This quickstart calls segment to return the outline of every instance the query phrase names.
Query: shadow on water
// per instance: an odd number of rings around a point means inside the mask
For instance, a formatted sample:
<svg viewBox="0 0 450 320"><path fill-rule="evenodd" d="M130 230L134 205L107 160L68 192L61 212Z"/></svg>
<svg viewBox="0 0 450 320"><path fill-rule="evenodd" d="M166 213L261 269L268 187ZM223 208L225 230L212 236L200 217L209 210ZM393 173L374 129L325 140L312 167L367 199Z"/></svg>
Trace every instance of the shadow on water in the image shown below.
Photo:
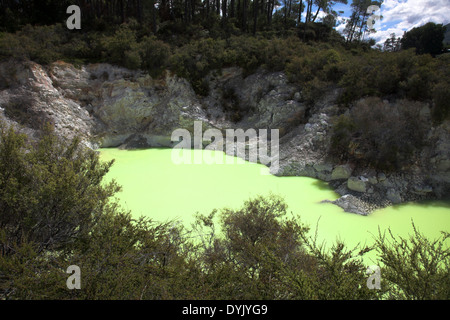
<svg viewBox="0 0 450 320"><path fill-rule="evenodd" d="M325 182L322 181L315 178L312 184L312 185L316 187L320 190L329 191L334 191L334 189ZM313 179L312 177L311 179Z"/></svg>
<svg viewBox="0 0 450 320"><path fill-rule="evenodd" d="M400 204L394 205L391 207L395 210L400 210L408 206L413 204L414 206L419 207L424 209L431 208L435 208L450 209L450 200L422 200L424 201L412 202L408 202Z"/></svg>
<svg viewBox="0 0 450 320"><path fill-rule="evenodd" d="M138 147L130 149L126 149L124 148L122 149L118 147L119 148L103 148L105 149L120 150L129 151L127 152L140 151L146 151L150 149L148 147ZM154 147L150 150L156 150L161 151L171 149L173 148L167 147Z"/></svg>

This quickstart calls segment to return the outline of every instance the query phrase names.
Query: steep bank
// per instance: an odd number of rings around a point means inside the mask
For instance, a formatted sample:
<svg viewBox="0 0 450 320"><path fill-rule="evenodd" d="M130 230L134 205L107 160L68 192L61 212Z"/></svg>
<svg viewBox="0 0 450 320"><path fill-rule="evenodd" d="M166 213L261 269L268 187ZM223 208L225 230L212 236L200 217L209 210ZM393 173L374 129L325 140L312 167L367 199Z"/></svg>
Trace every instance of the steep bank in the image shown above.
<svg viewBox="0 0 450 320"><path fill-rule="evenodd" d="M171 134L175 129L184 128L192 132L194 121L202 121L204 130L211 128L223 129L231 128L280 129L280 175L297 175L314 177L329 182L342 197L336 203L348 211L366 215L375 208L399 202L446 198L450 193L450 125L447 121L437 127L433 127L427 132L425 145L415 165L394 173L378 171L338 161L329 156L330 141L333 126L331 119L342 112L336 104L340 89L332 88L312 106L307 105L302 99L302 89L290 83L283 72L269 73L262 70L246 77L240 68L225 69L208 75L209 93L206 97L197 96L188 81L167 73L161 79L154 79L147 74L105 64L88 65L77 68L70 64L57 62L47 67L31 62L8 61L0 64L0 106L1 118L10 123L24 126L30 135L35 134L44 121L51 121L60 135L69 138L79 134L91 148L106 147L139 148L154 147L172 147ZM424 121L429 121L429 105L422 103L421 115Z"/></svg>

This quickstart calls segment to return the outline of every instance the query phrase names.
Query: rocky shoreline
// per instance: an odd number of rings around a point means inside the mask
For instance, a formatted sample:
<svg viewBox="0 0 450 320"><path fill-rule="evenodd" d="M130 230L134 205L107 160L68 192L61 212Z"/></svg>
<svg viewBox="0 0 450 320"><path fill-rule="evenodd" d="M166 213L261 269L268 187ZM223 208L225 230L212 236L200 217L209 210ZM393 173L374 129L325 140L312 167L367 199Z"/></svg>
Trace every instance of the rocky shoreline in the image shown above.
<svg viewBox="0 0 450 320"><path fill-rule="evenodd" d="M289 82L284 73L270 73L260 70L246 78L240 68L229 68L210 75L208 79L210 90L206 97L197 96L188 82L168 72L163 78L153 79L147 74L105 64L86 65L79 68L65 62L57 62L45 67L32 62L7 61L0 64L0 119L10 124L20 126L31 136L38 132L38 124L48 120L53 123L58 134L68 138L80 136L88 147L95 149L101 147L141 148L152 147L172 147L171 134L176 128L183 128L193 132L194 121L201 121L203 130L214 128L223 131L227 129L280 129L279 176L309 176L326 182L342 197L332 202L348 212L366 215L378 208L405 202L448 198L450 194L450 125L449 121L431 129L426 139L427 143L416 166L400 172L391 173L356 167L350 163L340 163L330 158L328 154L332 129L332 118L340 113L336 101L340 92L338 88L332 88L313 106L306 105L302 98L302 90ZM423 115L429 114L429 106L423 102Z"/></svg>

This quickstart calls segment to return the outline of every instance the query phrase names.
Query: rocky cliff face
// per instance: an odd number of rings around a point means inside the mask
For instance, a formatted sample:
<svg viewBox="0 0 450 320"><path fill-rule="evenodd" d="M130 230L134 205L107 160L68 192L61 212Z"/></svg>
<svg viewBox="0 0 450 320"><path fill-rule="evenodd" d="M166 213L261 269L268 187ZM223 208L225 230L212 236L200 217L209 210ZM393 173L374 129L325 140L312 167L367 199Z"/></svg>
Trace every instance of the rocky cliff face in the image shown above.
<svg viewBox="0 0 450 320"><path fill-rule="evenodd" d="M450 123L445 123L429 132L420 163L408 172L388 174L333 161L329 159L327 152L330 144L331 118L340 112L335 103L340 91L332 88L313 107L307 108L302 101L301 89L289 83L284 73L267 73L261 70L245 78L239 68L224 69L221 73L213 73L207 78L210 89L208 96L199 98L187 81L169 73L160 79L155 79L144 73L104 64L85 65L77 68L70 64L58 62L46 67L30 62L9 61L0 64L0 119L14 125L21 125L31 137L45 120L52 122L58 134L70 138L78 134L90 148L107 147L138 148L145 147L172 147L171 135L175 129L183 128L193 132L194 121L201 121L204 129L213 128L221 130L231 128L280 129L280 163L282 175L297 175L314 177L329 182L342 197L336 204L351 212L367 214L376 207L413 200L443 198L450 194ZM428 108L424 103L424 114Z"/></svg>

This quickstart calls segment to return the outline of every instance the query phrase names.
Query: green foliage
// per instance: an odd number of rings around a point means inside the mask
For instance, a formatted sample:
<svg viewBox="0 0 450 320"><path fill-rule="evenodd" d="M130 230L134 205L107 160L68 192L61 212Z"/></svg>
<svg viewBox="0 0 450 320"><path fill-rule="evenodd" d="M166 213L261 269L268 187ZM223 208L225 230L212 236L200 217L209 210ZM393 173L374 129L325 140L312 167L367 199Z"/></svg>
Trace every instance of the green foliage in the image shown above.
<svg viewBox="0 0 450 320"><path fill-rule="evenodd" d="M446 29L442 24L437 24L430 22L422 26L414 28L410 31L406 32L401 40L402 49L415 48L417 54L430 54L434 55L442 53L444 46L444 37Z"/></svg>
<svg viewBox="0 0 450 320"><path fill-rule="evenodd" d="M433 119L438 123L439 123L446 119L450 119L450 87L449 83L439 82L433 89L432 95L433 95L434 106L432 110Z"/></svg>
<svg viewBox="0 0 450 320"><path fill-rule="evenodd" d="M194 229L202 234L202 240L200 250L200 258L208 279L212 280L212 288L210 299L226 299L230 297L237 299L253 299L257 298L270 299L278 299L287 294L284 290L280 272L283 265L298 267L304 253L301 247L300 233L308 230L295 219L287 217L287 208L285 202L280 198L272 195L266 198L258 197L245 202L242 208L236 210L224 209L219 213L221 236L216 235L215 217L218 211L214 211L208 216L199 216Z"/></svg>
<svg viewBox="0 0 450 320"><path fill-rule="evenodd" d="M169 68L181 77L188 79L192 84L194 89L197 93L205 95L207 92L202 79L211 71L215 69L219 69L223 66L223 62L221 58L221 54L224 50L225 46L225 42L220 40L209 39L202 39L177 49L169 59Z"/></svg>
<svg viewBox="0 0 450 320"><path fill-rule="evenodd" d="M57 60L62 57L60 50L61 45L64 43L63 38L63 30L61 25L35 27L27 24L22 30L15 33L16 34L6 33L0 38L0 57L14 57L19 59L30 60L43 64L47 64Z"/></svg>
<svg viewBox="0 0 450 320"><path fill-rule="evenodd" d="M348 115L342 115L334 121L330 153L343 160L352 161L363 166L370 166L384 170L397 170L414 163L415 154L421 150L425 133L429 128L429 124L420 117L420 104L415 104L408 101L399 101L394 107L378 98L367 98L358 102L350 111Z"/></svg>
<svg viewBox="0 0 450 320"><path fill-rule="evenodd" d="M245 72L245 75L250 75L260 67L266 62L266 50L269 42L265 39L248 36L243 36L239 37L231 37L229 41L229 50L234 50L236 53L236 58L235 65L243 68Z"/></svg>
<svg viewBox="0 0 450 320"><path fill-rule="evenodd" d="M62 265L58 256L49 254L38 254L36 246L33 242L24 241L19 243L15 243L11 245L12 255L6 255L0 254L0 296L3 299L19 299L23 300L38 299L59 299L68 294L66 284L67 275L64 268L68 267ZM0 243L5 243L6 236L4 230L0 230Z"/></svg>
<svg viewBox="0 0 450 320"><path fill-rule="evenodd" d="M336 31L332 29L332 27L326 24L322 23L308 23L305 29L304 23L300 23L298 27L298 36L303 39L307 41L327 41L331 38L338 39L335 33Z"/></svg>
<svg viewBox="0 0 450 320"><path fill-rule="evenodd" d="M302 83L310 81L315 78L313 72L310 67L311 63L310 59L306 57L293 57L290 62L286 66L286 70L289 80L293 82Z"/></svg>
<svg viewBox="0 0 450 320"><path fill-rule="evenodd" d="M434 59L428 55L422 55L418 56L414 54L413 50L394 52L388 53L372 52L345 60L340 66L342 77L338 84L345 89L339 100L340 103L347 106L354 101L365 96L377 96L382 97L395 95L400 98L405 98L422 101L431 99L431 91L434 85L442 78L446 77L444 70L448 62L443 59Z"/></svg>
<svg viewBox="0 0 450 320"><path fill-rule="evenodd" d="M408 239L394 236L389 229L389 238L380 232L376 240L376 247L381 261L383 265L382 271L384 283L389 285L387 298L392 299L425 300L448 300L450 297L450 250L446 242L450 237L449 233L443 233L442 237L433 240L427 238L416 229L414 225L414 234Z"/></svg>
<svg viewBox="0 0 450 320"><path fill-rule="evenodd" d="M346 158L354 153L352 146L352 137L357 127L352 118L345 115L341 115L333 119L333 132L331 140L330 152L342 160Z"/></svg>
<svg viewBox="0 0 450 320"><path fill-rule="evenodd" d="M316 47L300 47L302 55L298 56L292 56L288 61L286 65L285 70L289 80L303 87L302 96L305 102L310 105L313 105L323 96L327 89L335 83L342 77L342 65L345 61L342 53L335 49L332 49L326 46L320 46Z"/></svg>
<svg viewBox="0 0 450 320"><path fill-rule="evenodd" d="M361 248L356 248L348 250L343 242L336 242L331 249L325 249L323 245L318 245L316 239L312 237L308 238L303 234L305 245L311 254L315 259L315 267L310 274L306 278L304 273L294 273L290 278L295 287L295 299L346 300L372 300L381 298L382 291L378 291L370 290L366 284L367 277L366 273L366 269L361 257L372 249L367 247Z"/></svg>
<svg viewBox="0 0 450 320"><path fill-rule="evenodd" d="M122 25L112 36L107 36L101 39L101 46L103 50L103 58L113 64L123 65L128 68L133 69L140 67L141 62L140 57L137 52L138 46L137 48L136 33L130 27L126 25Z"/></svg>
<svg viewBox="0 0 450 320"><path fill-rule="evenodd" d="M328 83L319 79L318 77L314 77L311 81L307 82L304 87L302 92L303 94L303 98L306 103L310 105L314 105L326 92L328 88Z"/></svg>
<svg viewBox="0 0 450 320"><path fill-rule="evenodd" d="M345 46L340 41L330 40L326 42L303 42L302 37L294 36L286 30L284 32L266 31L252 36L238 32L232 32L223 38L221 31L214 32L194 23L187 26L182 22L167 22L156 37L135 20L131 20L127 23L111 27L101 32L93 31L82 33L70 32L61 25L47 26L27 26L14 34L6 33L0 35L0 57L6 58L11 57L33 60L45 64L61 59L78 64L88 62L107 62L133 69L142 69L157 78L167 69L189 80L197 94L207 95L210 90L206 76L213 71L226 67L236 66L244 69L244 76L248 76L260 68L272 71L284 71L290 81L304 88L302 95L308 104L315 104L326 88L339 86L344 89L338 100L340 105L348 107L355 101L366 96L393 97L424 101L442 96L440 89L433 95L434 89L438 83L445 83L447 77L446 73L450 60L440 57L434 58L430 55L416 55L414 49L404 50L396 52L381 52L370 49L370 43L352 43ZM209 28L223 28L216 18L211 17L215 22ZM440 101L435 111L442 109Z"/></svg>
<svg viewBox="0 0 450 320"><path fill-rule="evenodd" d="M191 249L182 235L182 229L175 227L170 223L156 223L143 217L137 220L132 219L130 214L122 212L116 207L110 207L101 218L92 230L88 240L81 243L73 249L68 258L70 262L76 265L83 266L83 289L74 296L78 299L175 299L196 294L195 290L189 293L189 286L195 287L195 269L184 256ZM193 271L190 280L187 273ZM184 277L187 281L183 282Z"/></svg>
<svg viewBox="0 0 450 320"><path fill-rule="evenodd" d="M170 55L170 46L167 44L157 39L153 36L147 37L146 35L138 45L140 54L142 60L141 64L141 68L148 71L152 76L157 76L162 73L167 65L168 60Z"/></svg>
<svg viewBox="0 0 450 320"><path fill-rule="evenodd" d="M79 299L83 300L114 299L136 300L141 299L193 299L202 293L195 290L198 283L196 266L185 257L192 247L184 244L187 238L181 236L182 230L169 224L156 223L144 218L133 220L129 213L122 212L116 205L108 205L86 238L73 244L65 250L46 254L38 254L32 244L24 243L16 246L14 255L0 257L0 273L7 275L7 281L0 282L0 293L2 288L11 299ZM69 265L78 265L81 269L81 290L68 290L66 286L67 275L65 271Z"/></svg>
<svg viewBox="0 0 450 320"><path fill-rule="evenodd" d="M237 210L223 209L220 214L222 237L216 235L214 220L217 211L213 211L209 216L200 216L195 229L203 233L202 247L204 251L203 265L210 279L214 279L214 299L226 299L232 291L233 297L239 299L377 299L378 292L368 290L365 286L365 268L359 258L369 249L363 249L359 252L347 250L342 243L338 243L329 251L318 245L316 239L308 235L309 228L299 223L299 217L288 217L286 204L281 198L272 195L266 198L257 197L244 203L243 207ZM225 273L228 273L229 281L225 280Z"/></svg>
<svg viewBox="0 0 450 320"><path fill-rule="evenodd" d="M84 150L77 138L68 144L63 143L53 134L50 127L46 127L42 139L36 143L28 142L23 134L18 134L13 128L7 128L2 124L0 128L0 228L5 235L1 247L4 254L12 253L14 244L25 241L35 243L37 252L56 249L63 247L77 238L86 237L92 225L101 213L109 197L120 189L113 183L104 186L100 185L101 179L108 171L113 162L101 164L95 152Z"/></svg>

